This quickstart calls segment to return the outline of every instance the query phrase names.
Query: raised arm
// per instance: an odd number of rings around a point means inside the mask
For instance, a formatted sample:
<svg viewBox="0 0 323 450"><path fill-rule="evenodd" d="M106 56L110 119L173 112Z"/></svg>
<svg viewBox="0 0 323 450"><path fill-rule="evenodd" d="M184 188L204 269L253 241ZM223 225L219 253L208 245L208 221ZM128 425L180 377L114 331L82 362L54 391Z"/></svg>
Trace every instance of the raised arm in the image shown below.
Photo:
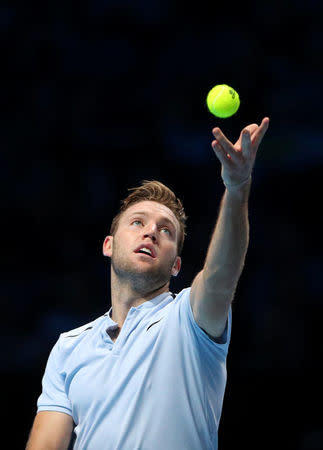
<svg viewBox="0 0 323 450"><path fill-rule="evenodd" d="M220 337L225 328L228 312L243 268L249 240L248 201L251 184L251 175L259 145L269 125L269 118L264 118L260 126L255 124L249 125L242 131L238 140L234 145L227 139L219 128L212 129L215 137L212 146L222 166L221 175L226 188L220 206L217 222L209 246L203 269L195 278L192 284L190 300L194 317L199 326L213 337Z"/></svg>
<svg viewBox="0 0 323 450"><path fill-rule="evenodd" d="M41 411L36 415L26 448L26 450L67 450L71 440L74 425L73 418L69 415L61 412L53 411Z"/></svg>

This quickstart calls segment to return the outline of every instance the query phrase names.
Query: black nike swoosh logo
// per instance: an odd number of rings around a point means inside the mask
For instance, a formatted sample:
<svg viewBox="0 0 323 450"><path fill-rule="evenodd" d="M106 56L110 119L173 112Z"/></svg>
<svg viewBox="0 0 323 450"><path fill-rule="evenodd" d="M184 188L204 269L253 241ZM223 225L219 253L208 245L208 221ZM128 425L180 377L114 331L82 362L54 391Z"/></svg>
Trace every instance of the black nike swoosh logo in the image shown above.
<svg viewBox="0 0 323 450"><path fill-rule="evenodd" d="M162 320L162 318L153 323L149 325L146 331L148 331L150 327L151 327L156 324L161 320Z"/></svg>

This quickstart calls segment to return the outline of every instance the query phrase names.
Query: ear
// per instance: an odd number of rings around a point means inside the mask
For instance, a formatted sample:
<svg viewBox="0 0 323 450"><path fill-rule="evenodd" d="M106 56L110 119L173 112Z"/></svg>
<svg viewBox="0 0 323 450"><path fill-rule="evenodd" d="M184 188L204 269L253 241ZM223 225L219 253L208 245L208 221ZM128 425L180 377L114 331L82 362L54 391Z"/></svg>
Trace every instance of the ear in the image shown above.
<svg viewBox="0 0 323 450"><path fill-rule="evenodd" d="M104 241L103 246L103 255L106 256L111 257L112 255L112 250L113 236L107 236Z"/></svg>
<svg viewBox="0 0 323 450"><path fill-rule="evenodd" d="M178 255L176 258L171 272L172 276L177 276L181 268L181 259Z"/></svg>

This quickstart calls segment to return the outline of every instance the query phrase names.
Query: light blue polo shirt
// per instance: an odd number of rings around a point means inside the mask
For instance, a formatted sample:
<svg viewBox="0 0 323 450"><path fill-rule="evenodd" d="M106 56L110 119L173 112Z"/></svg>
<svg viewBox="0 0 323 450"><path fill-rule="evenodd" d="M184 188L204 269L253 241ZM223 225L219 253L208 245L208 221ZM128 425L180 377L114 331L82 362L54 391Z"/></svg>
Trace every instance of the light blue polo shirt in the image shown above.
<svg viewBox="0 0 323 450"><path fill-rule="evenodd" d="M162 294L136 307L131 307L117 339L114 344L106 330L117 328L117 324L110 317L111 309L104 315L89 323L60 335L50 354L42 382L43 389L37 403L38 411L60 411L72 416L75 424L76 439L74 449L87 450L217 450L218 430L226 382L226 360L231 332L231 308L225 332L220 343L215 342L195 322L189 300L190 287L181 291L174 299L170 292Z"/></svg>

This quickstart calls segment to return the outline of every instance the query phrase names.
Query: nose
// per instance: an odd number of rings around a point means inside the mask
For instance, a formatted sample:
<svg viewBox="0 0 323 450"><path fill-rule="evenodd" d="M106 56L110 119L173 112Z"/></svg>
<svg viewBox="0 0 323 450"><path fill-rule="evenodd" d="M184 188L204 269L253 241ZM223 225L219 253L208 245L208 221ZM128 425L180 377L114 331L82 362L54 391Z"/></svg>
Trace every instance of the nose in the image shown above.
<svg viewBox="0 0 323 450"><path fill-rule="evenodd" d="M144 233L144 237L146 238L148 237L150 238L155 242L157 238L157 228L156 224L148 224L146 228Z"/></svg>

